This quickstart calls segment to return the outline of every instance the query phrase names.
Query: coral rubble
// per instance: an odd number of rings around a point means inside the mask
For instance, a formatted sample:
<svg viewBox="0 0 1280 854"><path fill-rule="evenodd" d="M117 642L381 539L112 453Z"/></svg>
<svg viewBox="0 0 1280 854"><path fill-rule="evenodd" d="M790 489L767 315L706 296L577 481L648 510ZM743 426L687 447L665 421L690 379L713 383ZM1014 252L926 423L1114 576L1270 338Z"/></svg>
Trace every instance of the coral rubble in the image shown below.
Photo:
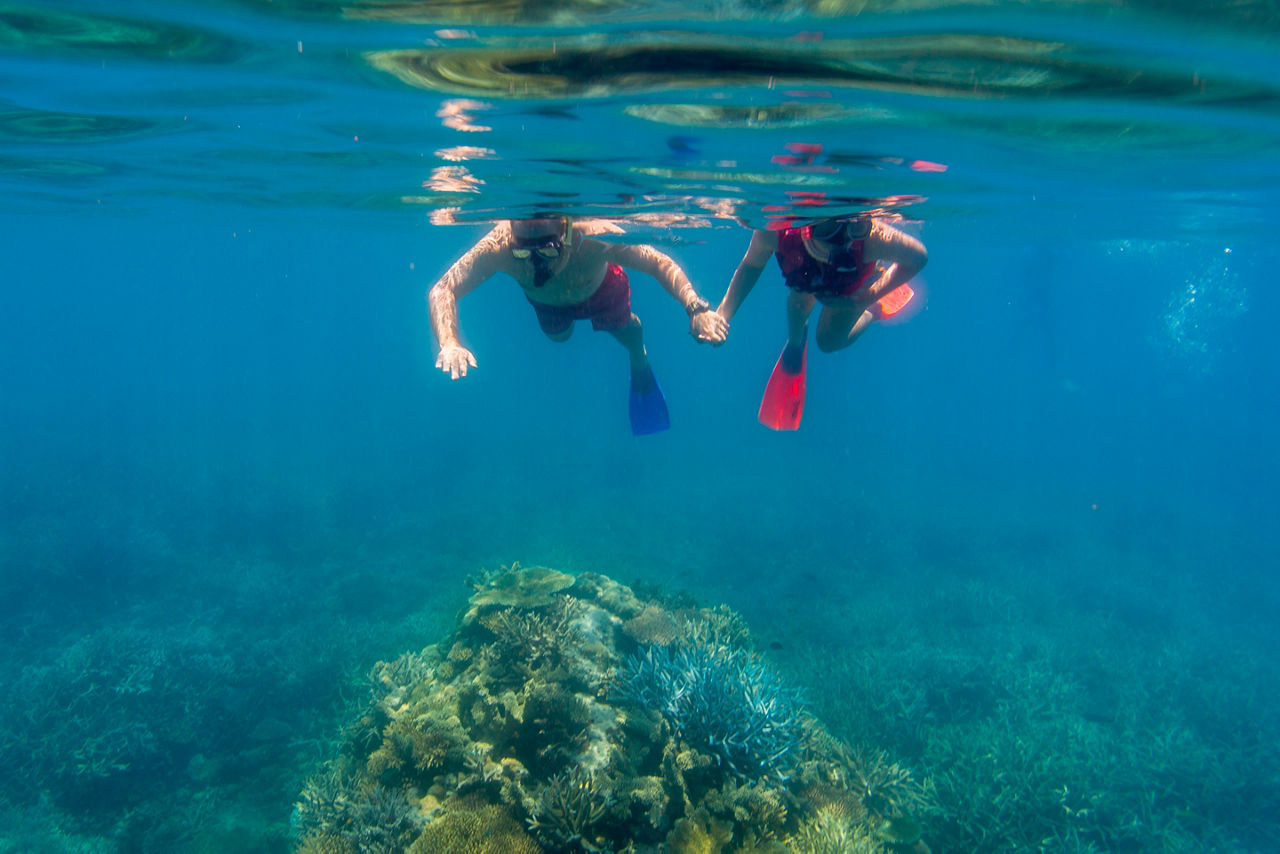
<svg viewBox="0 0 1280 854"><path fill-rule="evenodd" d="M454 632L441 642L373 668L371 708L349 730L345 749L308 781L294 815L299 851L456 852L669 852L673 854L780 854L784 852L924 850L922 817L897 807L904 800L871 799L856 757L804 710L800 697L753 647L747 625L731 611L650 601L605 576L514 566L481 580Z"/></svg>

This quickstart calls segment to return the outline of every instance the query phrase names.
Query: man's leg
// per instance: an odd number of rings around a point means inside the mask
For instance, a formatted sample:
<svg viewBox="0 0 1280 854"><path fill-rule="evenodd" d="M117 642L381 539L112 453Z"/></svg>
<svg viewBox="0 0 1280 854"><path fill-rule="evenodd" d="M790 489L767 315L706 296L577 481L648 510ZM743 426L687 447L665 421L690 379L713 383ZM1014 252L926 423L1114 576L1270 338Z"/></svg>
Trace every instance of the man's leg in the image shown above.
<svg viewBox="0 0 1280 854"><path fill-rule="evenodd" d="M641 322L633 312L627 324L619 329L609 331L614 338L626 348L630 359L631 369L633 373L644 370L648 362L643 340L643 332Z"/></svg>

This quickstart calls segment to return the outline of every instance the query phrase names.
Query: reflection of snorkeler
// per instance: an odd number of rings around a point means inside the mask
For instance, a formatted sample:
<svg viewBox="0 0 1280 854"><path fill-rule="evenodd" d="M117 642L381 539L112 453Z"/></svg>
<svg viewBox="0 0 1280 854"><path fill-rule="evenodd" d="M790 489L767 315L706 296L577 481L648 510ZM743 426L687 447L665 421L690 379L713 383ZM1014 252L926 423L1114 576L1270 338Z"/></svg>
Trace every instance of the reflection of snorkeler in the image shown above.
<svg viewBox="0 0 1280 854"><path fill-rule="evenodd" d="M765 268L770 254L775 254L789 291L787 303L788 340L771 376L759 412L759 421L777 430L797 430L801 419L804 399L808 318L817 302L823 303L816 332L817 346L826 353L850 346L875 320L890 316L903 308L913 295L907 284L927 263L927 250L918 240L870 216L823 219L805 227L776 231L756 230L717 311L726 322L731 320Z"/></svg>
<svg viewBox="0 0 1280 854"><path fill-rule="evenodd" d="M430 318L440 349L435 365L456 380L477 364L473 354L460 343L457 325L457 300L497 273L506 273L520 285L533 308L544 333L554 341L563 342L571 336L574 321L591 319L593 329L608 331L628 350L631 367L630 423L636 435L663 431L670 425L666 404L648 361L640 320L630 309L630 283L623 267L650 275L683 306L690 317L690 333L699 340L718 344L725 340L728 325L696 291L675 260L650 246L615 244L589 238L565 217L507 221L496 226L446 272L428 293Z"/></svg>

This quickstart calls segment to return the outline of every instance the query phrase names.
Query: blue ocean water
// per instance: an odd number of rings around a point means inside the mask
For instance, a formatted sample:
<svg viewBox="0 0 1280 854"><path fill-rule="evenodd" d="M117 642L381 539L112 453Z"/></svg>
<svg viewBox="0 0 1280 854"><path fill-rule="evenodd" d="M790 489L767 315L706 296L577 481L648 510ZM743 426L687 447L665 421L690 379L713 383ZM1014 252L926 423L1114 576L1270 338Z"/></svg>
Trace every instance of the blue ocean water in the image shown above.
<svg viewBox="0 0 1280 854"><path fill-rule="evenodd" d="M439 640L467 597L467 575L519 561L681 591L740 612L836 735L889 753L937 792L924 835L934 850L1273 850L1279 789L1275 393L1280 135L1276 12L1270 4L578 4L299 2L15 3L0 7L0 138L5 310L0 313L0 769L0 851L287 851L296 792L358 709L371 663ZM672 412L669 433L633 438L626 419L627 363L621 347L581 324L567 344L549 343L515 285L495 278L460 302L460 328L479 366L457 383L438 373L424 292L495 220L546 209L608 221L677 258L701 293L718 301L755 227L821 213L881 210L929 247L920 312L835 354L810 353L805 423L794 435L769 432L754 417L783 338L785 288L770 267L718 349L692 341L681 309L649 278L634 276L632 301Z"/></svg>

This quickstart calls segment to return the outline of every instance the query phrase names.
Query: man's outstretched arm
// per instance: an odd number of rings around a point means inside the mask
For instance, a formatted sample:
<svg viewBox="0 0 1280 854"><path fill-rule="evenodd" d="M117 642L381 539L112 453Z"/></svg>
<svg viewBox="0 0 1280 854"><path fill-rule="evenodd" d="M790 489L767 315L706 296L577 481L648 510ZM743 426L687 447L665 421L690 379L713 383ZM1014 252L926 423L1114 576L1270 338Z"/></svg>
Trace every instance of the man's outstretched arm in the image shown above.
<svg viewBox="0 0 1280 854"><path fill-rule="evenodd" d="M461 258L432 286L427 295L429 317L439 348L435 366L455 379L466 376L468 368L477 366L474 355L461 344L458 327L457 301L497 272L500 247L499 232L504 226L499 226L483 238Z"/></svg>

